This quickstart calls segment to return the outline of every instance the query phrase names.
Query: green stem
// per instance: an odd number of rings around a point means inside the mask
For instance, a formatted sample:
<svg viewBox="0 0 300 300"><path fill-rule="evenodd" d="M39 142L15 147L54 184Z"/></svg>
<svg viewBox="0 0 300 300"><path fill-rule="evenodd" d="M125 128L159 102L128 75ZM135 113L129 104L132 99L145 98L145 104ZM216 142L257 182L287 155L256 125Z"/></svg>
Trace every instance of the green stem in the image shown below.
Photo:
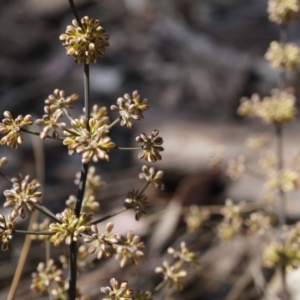
<svg viewBox="0 0 300 300"><path fill-rule="evenodd" d="M111 124L106 127L107 130L109 130L114 126L120 122L121 118L120 116L119 118L118 118L111 123Z"/></svg>
<svg viewBox="0 0 300 300"><path fill-rule="evenodd" d="M114 150L115 149L122 150L141 150L142 148L142 146L136 147L123 147L115 146Z"/></svg>
<svg viewBox="0 0 300 300"><path fill-rule="evenodd" d="M142 197L142 195L146 189L147 189L150 183L151 182L147 182L143 188L140 192L138 196L137 197L138 199L141 195Z"/></svg>
<svg viewBox="0 0 300 300"><path fill-rule="evenodd" d="M56 222L61 223L52 212L45 207L39 204L35 203L31 203L34 207L36 209L44 214Z"/></svg>
<svg viewBox="0 0 300 300"><path fill-rule="evenodd" d="M124 212L129 209L125 208L124 208L119 211L114 213L112 213L104 217L97 219L94 221L88 224L88 225L92 225L100 223L119 214Z"/></svg>
<svg viewBox="0 0 300 300"><path fill-rule="evenodd" d="M154 293L157 292L167 284L167 281L165 280L163 281L155 287L154 292Z"/></svg>
<svg viewBox="0 0 300 300"><path fill-rule="evenodd" d="M56 234L54 232L44 231L35 231L19 230L14 230L15 233L30 235L52 235Z"/></svg>
<svg viewBox="0 0 300 300"><path fill-rule="evenodd" d="M66 108L62 108L62 110L65 115L69 120L71 123L73 120L73 119L70 115L67 109Z"/></svg>

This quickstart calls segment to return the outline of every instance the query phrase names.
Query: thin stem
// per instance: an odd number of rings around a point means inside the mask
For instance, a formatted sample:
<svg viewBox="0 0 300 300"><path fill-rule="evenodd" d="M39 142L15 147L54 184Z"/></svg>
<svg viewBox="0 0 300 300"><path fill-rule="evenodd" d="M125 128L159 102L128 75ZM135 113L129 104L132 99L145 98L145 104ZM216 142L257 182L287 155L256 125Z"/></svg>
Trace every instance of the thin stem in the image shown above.
<svg viewBox="0 0 300 300"><path fill-rule="evenodd" d="M2 177L7 181L11 183L11 179L9 178L0 171L0 176Z"/></svg>
<svg viewBox="0 0 300 300"><path fill-rule="evenodd" d="M142 148L142 146L136 147L123 147L115 146L114 150L115 149L122 150L141 150Z"/></svg>
<svg viewBox="0 0 300 300"><path fill-rule="evenodd" d="M83 29L83 27L81 21L81 20L78 14L75 6L73 0L69 0L69 3L72 10L74 16L79 26Z"/></svg>
<svg viewBox="0 0 300 300"><path fill-rule="evenodd" d="M121 118L120 116L119 118L118 118L111 123L111 124L106 127L107 130L109 130L114 126L120 122Z"/></svg>
<svg viewBox="0 0 300 300"><path fill-rule="evenodd" d="M137 197L138 199L141 195L142 197L142 195L146 189L147 189L150 184L150 182L147 182L143 188L140 192L138 196Z"/></svg>
<svg viewBox="0 0 300 300"><path fill-rule="evenodd" d="M127 210L128 210L128 208L125 208L121 209L121 210L114 213L112 213L104 217L102 217L88 224L88 225L92 225L103 222L104 221L108 219L124 212Z"/></svg>
<svg viewBox="0 0 300 300"><path fill-rule="evenodd" d="M14 230L15 233L30 235L52 235L56 234L54 232L44 231L35 231L19 230Z"/></svg>
<svg viewBox="0 0 300 300"><path fill-rule="evenodd" d="M167 281L165 280L163 281L155 287L154 292L157 292L167 284Z"/></svg>
<svg viewBox="0 0 300 300"><path fill-rule="evenodd" d="M40 132L36 132L23 128L21 128L21 131L27 133L31 134L32 135L40 136ZM48 135L45 137L50 139L57 140L62 140L62 138L58 138L58 139L51 137L53 136Z"/></svg>
<svg viewBox="0 0 300 300"><path fill-rule="evenodd" d="M62 108L62 110L65 115L70 121L70 122L74 120L73 119L70 115L67 109L66 108Z"/></svg>
<svg viewBox="0 0 300 300"><path fill-rule="evenodd" d="M68 300L74 300L76 296L77 267L77 253L78 249L77 242L73 241L72 242L69 248L70 253L69 264L70 264L69 271L69 281ZM81 171L81 175L77 194L77 198L75 206L75 215L79 218L81 210L84 193L86 184L87 176L89 165L89 163L85 164L82 164ZM87 130L90 131L89 125L90 111L90 86L89 65L84 63L84 98L85 118L87 122ZM75 7L73 5L72 9L76 11Z"/></svg>
<svg viewBox="0 0 300 300"><path fill-rule="evenodd" d="M277 167L277 176L281 176L281 175L283 168L283 152L282 131L282 125L280 124L276 124L275 130L277 146L277 156L278 160ZM286 205L285 194L280 186L278 189L279 196L280 202L278 208L279 226L281 230L286 223Z"/></svg>
<svg viewBox="0 0 300 300"><path fill-rule="evenodd" d="M60 222L52 212L45 207L39 204L35 203L31 203L34 207L36 209L44 214L56 222L60 223Z"/></svg>
<svg viewBox="0 0 300 300"><path fill-rule="evenodd" d="M90 110L91 112L90 103L90 81L89 68L89 64L84 64L84 95L85 113L85 118L87 122L87 128L89 131L89 124L88 120L90 119Z"/></svg>

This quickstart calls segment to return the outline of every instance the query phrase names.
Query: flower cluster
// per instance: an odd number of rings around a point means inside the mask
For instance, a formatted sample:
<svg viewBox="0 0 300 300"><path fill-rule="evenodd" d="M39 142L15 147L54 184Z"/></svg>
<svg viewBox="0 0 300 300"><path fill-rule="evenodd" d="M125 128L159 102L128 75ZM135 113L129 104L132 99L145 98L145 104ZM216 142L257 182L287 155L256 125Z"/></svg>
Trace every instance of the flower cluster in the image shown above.
<svg viewBox="0 0 300 300"><path fill-rule="evenodd" d="M10 246L10 242L13 237L12 233L16 225L16 222L15 222L13 217L10 215L7 217L7 221L3 215L0 215L0 234L1 250L4 251L9 250Z"/></svg>
<svg viewBox="0 0 300 300"><path fill-rule="evenodd" d="M270 136L269 136L265 134L261 134L259 135L255 135L251 136L246 139L246 146L253 151L257 151L261 150L270 143Z"/></svg>
<svg viewBox="0 0 300 300"><path fill-rule="evenodd" d="M158 130L153 130L150 136L145 135L147 134L142 133L140 136L136 137L136 141L143 144L142 149L144 150L137 156L141 159L145 158L144 159L150 162L154 162L162 159L160 153L160 152L164 151L164 149L161 145L163 144L163 140L162 138L158 136L159 132Z"/></svg>
<svg viewBox="0 0 300 300"><path fill-rule="evenodd" d="M86 16L81 19L81 25L75 20L72 21L72 25L67 26L65 34L60 35L60 40L63 41L63 45L66 49L67 56L72 56L77 64L84 62L85 64L96 63L99 57L104 56L106 48L109 46L109 37L105 31L100 25L99 21Z"/></svg>
<svg viewBox="0 0 300 300"><path fill-rule="evenodd" d="M171 254L173 257L178 259L182 261L183 262L191 263L194 267L199 267L198 256L198 254L189 250L187 247L185 242L181 242L180 245L180 251L177 250L171 247L167 250L169 254Z"/></svg>
<svg viewBox="0 0 300 300"><path fill-rule="evenodd" d="M39 182L35 179L30 181L29 175L25 176L20 175L17 177L11 179L13 186L10 190L4 190L4 194L6 198L6 202L4 203L4 207L8 207L13 208L11 214L13 218L15 218L20 215L24 219L26 216L26 212L25 208L27 207L30 211L34 211L35 207L33 206L38 203L42 195L42 193L38 190L40 186Z"/></svg>
<svg viewBox="0 0 300 300"><path fill-rule="evenodd" d="M143 173L142 171L139 175L139 178L148 182L150 186L153 186L161 190L165 189L164 188L164 185L160 182L163 176L163 171L160 171L160 170L156 172L154 168L152 167L149 168L148 166L144 165L142 168Z"/></svg>
<svg viewBox="0 0 300 300"><path fill-rule="evenodd" d="M222 209L221 213L222 213L224 217L223 221L219 224L217 229L217 233L220 239L225 240L229 240L231 239L240 233L242 228L243 223L243 219L241 218L242 208L243 204L237 205L233 204L232 200L228 199L227 199L225 203L225 207Z"/></svg>
<svg viewBox="0 0 300 300"><path fill-rule="evenodd" d="M203 223L210 218L210 214L209 210L205 208L200 208L202 207L195 205L193 205L189 207L189 211L184 215L184 220L187 226L187 230L190 232L195 232L201 228Z"/></svg>
<svg viewBox="0 0 300 300"><path fill-rule="evenodd" d="M74 210L70 209L66 209L60 214L55 215L60 223L50 223L49 228L50 232L56 233L50 238L50 242L52 242L56 246L60 245L61 242L65 241L66 244L70 245L73 241L77 241L80 236L84 233L90 232L89 231L90 226L87 225L90 220L91 220L92 216L91 214L82 213L78 219L76 216Z"/></svg>
<svg viewBox="0 0 300 300"><path fill-rule="evenodd" d="M18 148L18 145L23 144L22 127L33 124L32 116L27 114L24 118L21 114L15 119L13 118L11 113L8 111L3 112L4 118L0 124L0 133L2 134L6 134L5 136L1 138L0 143L1 145L5 145L9 146L14 150Z"/></svg>
<svg viewBox="0 0 300 300"><path fill-rule="evenodd" d="M282 265L285 267L289 267L296 268L300 266L300 249L299 244L295 243L289 243L286 241L282 242L284 243L276 242L272 242L268 244L263 253L265 267L266 266L270 268L274 268L277 266Z"/></svg>
<svg viewBox="0 0 300 300"><path fill-rule="evenodd" d="M278 176L277 172L271 172L269 173L269 177L265 185L267 190L271 190L273 189L277 190L279 189L284 192L288 192L293 191L297 189L299 184L299 173L293 170L289 169L284 169Z"/></svg>
<svg viewBox="0 0 300 300"><path fill-rule="evenodd" d="M111 110L120 114L121 122L121 126L126 126L131 129L133 125L131 121L132 120L142 120L143 118L143 112L147 110L148 109L147 100L148 99L142 99L138 92L139 91L134 91L131 98L129 94L125 94L124 97L117 98L117 102L118 106L114 105L111 106Z"/></svg>
<svg viewBox="0 0 300 300"><path fill-rule="evenodd" d="M258 233L260 235L264 235L271 225L271 221L270 217L266 215L262 212L253 212L255 213L251 213L249 217L245 222L245 224L248 228L249 235L250 234L254 234Z"/></svg>
<svg viewBox="0 0 300 300"><path fill-rule="evenodd" d="M116 250L115 249L114 244L118 243L118 238L117 234L113 234L111 233L113 229L114 225L112 223L108 223L106 226L106 231L102 234L98 234L98 229L96 225L92 225L91 228L91 234L83 240L87 243L94 243L89 247L88 252L91 253L97 253L97 257L98 259L105 258L109 258L116 254Z"/></svg>
<svg viewBox="0 0 300 300"><path fill-rule="evenodd" d="M145 195L140 194L138 190L134 189L132 191L128 193L127 197L124 202L124 206L128 209L131 209L135 211L135 218L138 222L142 216L142 215L146 214L146 207L149 205L147 201L147 196Z"/></svg>
<svg viewBox="0 0 300 300"><path fill-rule="evenodd" d="M284 24L285 25L290 24L294 22L298 19L300 10L299 7L299 2L296 0L269 0L268 3L268 9L269 17L270 21L280 24Z"/></svg>
<svg viewBox="0 0 300 300"><path fill-rule="evenodd" d="M75 153L82 153L82 163L88 163L91 159L95 162L98 162L100 160L104 160L108 161L109 159L108 153L111 149L115 148L115 144L110 140L112 139L108 136L108 132L105 128L103 121L90 118L88 122L83 119L75 119L71 121L72 129L65 129L63 132L66 137L63 142L64 146L68 146L69 151L67 152L71 155Z"/></svg>
<svg viewBox="0 0 300 300"><path fill-rule="evenodd" d="M228 165L228 169L227 167L226 173L232 180L236 180L241 177L245 170L245 157L241 155L234 159L229 160Z"/></svg>
<svg viewBox="0 0 300 300"><path fill-rule="evenodd" d="M69 284L64 276L63 271L57 267L52 259L49 259L46 263L42 262L38 265L36 272L32 273L32 280L31 289L41 294L51 296L51 299L58 300L68 300L68 294ZM89 300L89 297L81 295L78 289L76 289L76 296L75 300Z"/></svg>
<svg viewBox="0 0 300 300"><path fill-rule="evenodd" d="M142 251L144 248L144 243L141 241L139 236L135 235L131 232L128 233L126 237L115 233L111 233L114 226L111 222L106 225L106 231L102 234L98 234L98 229L96 225L91 226L91 235L87 237L83 240L87 243L93 243L88 250L89 253L97 253L97 259L105 258L109 258L115 255L116 259L120 260L120 266L123 267L129 263L133 264L137 264L138 259L144 256Z"/></svg>
<svg viewBox="0 0 300 300"><path fill-rule="evenodd" d="M118 235L118 242L115 246L116 250L116 257L120 262L120 267L123 267L128 264L135 264L135 266L138 262L138 258L139 259L145 256L144 255L143 251L145 247L144 243L142 242L141 241L140 237L136 235L131 231L126 235L128 236L124 237L120 235Z"/></svg>
<svg viewBox="0 0 300 300"><path fill-rule="evenodd" d="M110 281L110 283L111 287L107 286L108 287L102 287L100 291L108 296L102 300L132 300L133 298L133 290L129 289L128 284L127 282L123 282L119 283L116 279L112 278Z"/></svg>
<svg viewBox="0 0 300 300"><path fill-rule="evenodd" d="M163 276L163 280L168 284L170 288L174 286L179 290L183 290L183 286L182 279L187 276L187 272L186 271L181 269L183 263L179 262L174 263L176 264L171 265L166 261L163 262L163 267L157 267L155 268L155 272Z"/></svg>
<svg viewBox="0 0 300 300"><path fill-rule="evenodd" d="M52 138L57 139L59 138L59 134L57 130L59 128L63 128L67 125L64 123L59 121L62 117L65 112L66 114L66 109L72 109L73 107L72 101L73 102L78 100L78 94L72 94L71 96L65 97L65 92L61 90L55 89L53 93L49 95L45 101L45 105L44 109L45 115L43 115L42 119L38 119L35 123L40 126L45 126L40 134L41 139L45 139L49 134L51 130L53 130L52 134Z"/></svg>
<svg viewBox="0 0 300 300"><path fill-rule="evenodd" d="M294 120L297 110L295 106L296 99L294 95L292 90L278 90L276 89L272 91L272 95L268 97L264 97L261 101L258 95L254 94L250 99L246 98L245 97L241 99L241 104L238 110L238 114L249 117L258 117L262 119L266 124L277 124L288 123Z"/></svg>
<svg viewBox="0 0 300 300"><path fill-rule="evenodd" d="M274 69L279 69L280 71L293 70L297 69L300 60L300 56L299 49L295 44L289 43L285 44L279 43L275 41L272 41L268 50L265 56L266 59Z"/></svg>

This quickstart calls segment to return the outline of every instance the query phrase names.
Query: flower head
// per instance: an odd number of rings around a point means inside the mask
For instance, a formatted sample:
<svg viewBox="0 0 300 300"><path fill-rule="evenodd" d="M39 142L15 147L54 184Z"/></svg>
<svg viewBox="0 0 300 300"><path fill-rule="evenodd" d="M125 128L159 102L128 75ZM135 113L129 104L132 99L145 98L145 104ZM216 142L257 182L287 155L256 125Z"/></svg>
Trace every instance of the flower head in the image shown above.
<svg viewBox="0 0 300 300"><path fill-rule="evenodd" d="M180 247L180 251L177 250L171 247L167 250L169 254L171 254L174 258L178 258L179 259L183 262L190 263L195 267L199 267L198 257L197 253L190 251L187 247L185 242L181 242Z"/></svg>
<svg viewBox="0 0 300 300"><path fill-rule="evenodd" d="M268 7L269 19L274 22L280 24L289 24L294 22L298 19L299 13L299 2L296 0L269 0L268 3Z"/></svg>
<svg viewBox="0 0 300 300"><path fill-rule="evenodd" d="M178 290L182 290L183 287L182 280L185 276L186 278L187 273L185 270L181 270L182 263L180 262L175 263L174 265L171 265L166 261L163 262L163 267L159 267L155 268L155 272L162 275L164 279L169 285L169 287L175 286Z"/></svg>
<svg viewBox="0 0 300 300"><path fill-rule="evenodd" d="M300 56L299 49L296 45L291 43L283 44L273 41L270 45L269 49L265 55L266 60L269 61L270 64L272 68L281 70L282 71L291 70L295 70L298 66L300 60Z"/></svg>
<svg viewBox="0 0 300 300"><path fill-rule="evenodd" d="M131 264L135 264L135 266L138 262L138 258L139 259L145 256L144 255L143 251L145 247L144 243L141 241L140 237L136 235L131 231L127 234L126 238L122 236L118 235L118 242L115 246L116 250L116 257L120 262L120 267L123 267L129 263Z"/></svg>
<svg viewBox="0 0 300 300"><path fill-rule="evenodd" d="M202 208L196 205L193 205L189 207L189 212L187 212L184 216L184 221L186 222L188 231L191 232L195 232L200 229L202 225L205 221L209 219L210 215L210 211L208 209L204 208Z"/></svg>
<svg viewBox="0 0 300 300"><path fill-rule="evenodd" d="M91 245L88 250L89 253L93 253L97 252L97 258L100 259L104 257L105 258L109 258L116 254L116 250L114 246L117 242L118 244L118 239L117 234L113 234L111 233L113 229L114 225L112 223L108 223L106 226L106 231L102 234L98 234L98 229L96 225L92 225L91 228L90 236L85 238L84 241L87 243L92 243L92 247Z"/></svg>
<svg viewBox="0 0 300 300"><path fill-rule="evenodd" d="M102 287L100 291L108 296L108 298L104 298L103 300L133 300L133 290L129 289L128 284L127 282L121 282L119 285L119 282L113 278L110 281L110 283L111 287L107 286L108 287Z"/></svg>
<svg viewBox="0 0 300 300"><path fill-rule="evenodd" d="M244 172L245 170L245 157L241 155L235 159L231 159L228 164L228 169L227 167L226 173L232 180L236 180L239 179Z"/></svg>
<svg viewBox="0 0 300 300"><path fill-rule="evenodd" d="M89 230L88 222L91 220L92 216L91 214L82 213L78 219L76 216L74 210L70 209L65 209L61 214L57 214L56 216L60 223L50 223L49 228L50 232L56 233L50 238L50 242L52 242L56 246L60 245L61 242L65 241L66 244L70 245L73 241L77 241L80 236L84 233L88 232Z"/></svg>
<svg viewBox="0 0 300 300"><path fill-rule="evenodd" d="M64 280L62 270L57 268L57 267L52 259L51 259L46 262L45 264L44 262L39 263L38 267L37 268L37 272L32 273L32 280L31 289L34 290L39 293L44 294L48 294L48 290L51 285L51 284L55 283L60 285L64 283Z"/></svg>
<svg viewBox="0 0 300 300"><path fill-rule="evenodd" d="M68 109L72 109L73 107L72 101L73 102L77 101L79 97L78 96L77 94L72 94L72 95L67 97L66 98L65 93L63 90L55 89L52 95L51 93L45 101L46 106L48 106L49 107L51 112L53 112L59 109L65 108Z"/></svg>
<svg viewBox="0 0 300 300"><path fill-rule="evenodd" d="M146 214L146 207L149 205L147 201L147 196L143 195L140 194L138 190L134 189L132 191L128 193L127 197L125 200L124 205L127 209L131 209L135 211L135 217L137 221L140 220L141 216L144 214Z"/></svg>
<svg viewBox="0 0 300 300"><path fill-rule="evenodd" d="M158 130L153 130L150 136L148 136L144 133L143 132L140 136L136 137L136 141L144 144L143 145L142 147L143 151L141 153L140 152L138 157L142 160L143 158L149 162L154 162L162 159L160 153L160 152L164 151L164 149L161 145L163 144L163 140L162 138L158 136L159 132Z"/></svg>
<svg viewBox="0 0 300 300"><path fill-rule="evenodd" d="M64 130L63 132L66 137L63 142L64 145L68 146L69 151L67 152L71 155L75 153L82 153L82 163L88 163L91 159L95 162L102 160L109 160L108 152L116 146L111 140L111 138L107 135L108 131L105 130L105 126L102 121L91 118L89 121L89 131L86 120L82 119L75 119L71 121L72 128L68 130Z"/></svg>
<svg viewBox="0 0 300 300"><path fill-rule="evenodd" d="M1 250L4 251L9 250L10 246L10 242L13 237L13 229L15 228L16 224L13 217L10 214L7 218L7 221L3 215L0 215L0 236Z"/></svg>
<svg viewBox="0 0 300 300"><path fill-rule="evenodd" d="M15 119L14 119L9 111L5 111L3 115L5 117L0 124L0 133L2 134L6 134L5 136L1 138L0 143L1 145L5 145L5 144L9 146L13 149L17 149L19 144L23 144L24 140L23 139L21 128L28 125L32 125L33 123L32 116L27 114L24 118L21 114Z"/></svg>
<svg viewBox="0 0 300 300"><path fill-rule="evenodd" d="M76 63L78 64L82 62L86 64L95 63L97 62L98 58L104 56L106 48L109 46L109 37L105 31L100 25L99 21L86 16L81 19L81 25L75 20L72 21L72 25L67 26L66 33L61 35L60 36L60 40L63 41L63 45L66 49L67 55L69 56L73 56Z"/></svg>
<svg viewBox="0 0 300 300"><path fill-rule="evenodd" d="M143 111L148 110L147 99L142 99L138 92L134 91L131 98L129 94L125 94L124 97L122 97L118 98L117 102L118 106L114 105L111 106L111 110L116 111L114 112L119 112L121 120L121 126L127 125L126 126L131 129L132 128L132 124L131 120L139 120L143 119Z"/></svg>
<svg viewBox="0 0 300 300"><path fill-rule="evenodd" d="M26 215L25 207L27 207L30 211L34 211L34 204L38 203L42 195L42 193L38 190L40 186L39 182L34 178L31 182L29 175L25 176L19 175L19 177L10 179L13 183L13 187L9 190L4 190L4 194L6 198L6 202L4 203L4 207L8 207L13 208L11 214L13 218L17 217L19 215L24 219Z"/></svg>
<svg viewBox="0 0 300 300"><path fill-rule="evenodd" d="M163 171L157 171L157 173L153 167L149 167L145 165L141 168L143 172L139 174L139 178L148 182L150 186L153 186L157 188L162 190L164 189L164 185L160 182L163 176Z"/></svg>

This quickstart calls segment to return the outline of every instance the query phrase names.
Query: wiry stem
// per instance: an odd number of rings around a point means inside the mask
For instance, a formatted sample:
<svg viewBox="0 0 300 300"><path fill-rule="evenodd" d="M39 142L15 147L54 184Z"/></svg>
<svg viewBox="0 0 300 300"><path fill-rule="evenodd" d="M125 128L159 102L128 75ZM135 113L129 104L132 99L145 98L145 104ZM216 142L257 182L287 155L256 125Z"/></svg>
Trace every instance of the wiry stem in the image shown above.
<svg viewBox="0 0 300 300"><path fill-rule="evenodd" d="M124 208L122 209L121 210L114 213L112 213L104 217L102 217L93 221L87 225L92 225L100 223L108 219L124 212L129 208Z"/></svg>
<svg viewBox="0 0 300 300"><path fill-rule="evenodd" d="M83 28L80 18L78 14L75 6L73 0L69 0L69 3L72 10L74 16L79 26L83 29Z"/></svg>
<svg viewBox="0 0 300 300"><path fill-rule="evenodd" d="M78 252L77 242L73 241L72 242L69 249L70 253L70 257L69 260L70 264L69 273L69 287L68 296L69 300L74 300L76 296L77 267L77 250ZM78 218L80 215L87 177L89 165L89 163L86 164L82 164L80 181L78 187L77 198L75 206L75 213ZM89 68L89 64L84 64L84 96L85 118L87 122L87 130L90 130L89 126L90 110L90 85Z"/></svg>

